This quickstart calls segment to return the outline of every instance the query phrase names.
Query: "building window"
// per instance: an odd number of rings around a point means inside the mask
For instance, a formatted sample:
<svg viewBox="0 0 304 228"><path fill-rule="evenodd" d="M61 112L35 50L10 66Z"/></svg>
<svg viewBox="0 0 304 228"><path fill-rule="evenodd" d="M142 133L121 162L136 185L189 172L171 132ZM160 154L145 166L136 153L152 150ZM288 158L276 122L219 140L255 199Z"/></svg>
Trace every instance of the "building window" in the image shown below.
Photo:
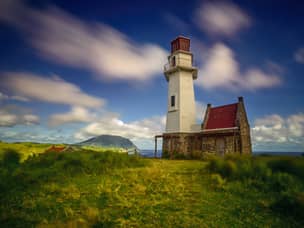
<svg viewBox="0 0 304 228"><path fill-rule="evenodd" d="M176 58L177 57L173 56L171 61L171 65L174 66L176 66Z"/></svg>
<svg viewBox="0 0 304 228"><path fill-rule="evenodd" d="M171 107L175 107L175 96L171 96Z"/></svg>

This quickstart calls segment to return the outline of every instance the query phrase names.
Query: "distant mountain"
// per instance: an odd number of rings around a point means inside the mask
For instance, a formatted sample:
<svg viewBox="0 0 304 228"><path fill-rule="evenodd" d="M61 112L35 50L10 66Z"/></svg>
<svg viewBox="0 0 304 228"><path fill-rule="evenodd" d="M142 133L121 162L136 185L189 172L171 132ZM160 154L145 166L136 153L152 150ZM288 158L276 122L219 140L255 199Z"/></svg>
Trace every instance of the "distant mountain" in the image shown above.
<svg viewBox="0 0 304 228"><path fill-rule="evenodd" d="M84 141L76 144L76 145L89 146L110 147L123 148L131 149L129 148L138 148L128 139L120 136L108 135L99 135L101 136L97 136Z"/></svg>

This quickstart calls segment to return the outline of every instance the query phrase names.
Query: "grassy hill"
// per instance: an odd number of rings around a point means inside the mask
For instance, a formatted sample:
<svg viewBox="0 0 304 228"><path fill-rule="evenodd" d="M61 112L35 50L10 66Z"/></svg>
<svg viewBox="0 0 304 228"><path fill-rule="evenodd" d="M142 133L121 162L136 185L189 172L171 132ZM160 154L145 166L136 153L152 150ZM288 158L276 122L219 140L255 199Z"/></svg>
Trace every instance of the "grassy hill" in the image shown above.
<svg viewBox="0 0 304 228"><path fill-rule="evenodd" d="M267 226L282 227L303 227L304 223L303 209L304 205L304 188L303 184L304 162L303 158L281 158L261 157L257 158L241 157L228 157L224 159L211 159L207 161L146 159L119 153L107 152L101 153L87 150L70 153L48 153L32 156L22 163L18 163L18 156L5 154L0 167L0 190L1 194L0 205L0 221L1 227L28 227L32 226L45 227L61 227L65 226L100 227L190 227L263 227Z"/></svg>

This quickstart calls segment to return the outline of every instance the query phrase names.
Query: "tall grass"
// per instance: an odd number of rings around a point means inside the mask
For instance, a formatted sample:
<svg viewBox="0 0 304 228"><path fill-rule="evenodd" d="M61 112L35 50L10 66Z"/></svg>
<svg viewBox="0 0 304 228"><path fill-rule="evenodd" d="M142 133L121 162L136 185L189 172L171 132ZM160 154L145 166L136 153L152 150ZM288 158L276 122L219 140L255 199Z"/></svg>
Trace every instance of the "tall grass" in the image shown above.
<svg viewBox="0 0 304 228"><path fill-rule="evenodd" d="M112 170L116 169L132 167L140 167L145 165L147 161L139 158L136 156L130 156L126 154L120 154L113 152L104 152L102 153L91 151L64 152L58 153L52 152L30 156L27 160L22 163L19 163L20 159L20 154L13 150L8 150L4 155L0 167L0 177L1 179L0 190L3 194L8 191L20 190L51 181L57 181L62 182L66 181L70 178L81 175L99 175L111 172Z"/></svg>
<svg viewBox="0 0 304 228"><path fill-rule="evenodd" d="M244 187L256 188L256 190L265 192L270 194L270 197L275 197L276 200L273 202L270 208L278 212L291 216L297 216L297 218L304 220L304 158L280 157L255 157L231 155L223 158L212 158L208 163L206 167L207 171L212 174L211 179L214 184L214 174L218 174L221 176L216 179L222 186L225 179L233 185L233 183L242 182ZM223 177L223 180L217 180Z"/></svg>

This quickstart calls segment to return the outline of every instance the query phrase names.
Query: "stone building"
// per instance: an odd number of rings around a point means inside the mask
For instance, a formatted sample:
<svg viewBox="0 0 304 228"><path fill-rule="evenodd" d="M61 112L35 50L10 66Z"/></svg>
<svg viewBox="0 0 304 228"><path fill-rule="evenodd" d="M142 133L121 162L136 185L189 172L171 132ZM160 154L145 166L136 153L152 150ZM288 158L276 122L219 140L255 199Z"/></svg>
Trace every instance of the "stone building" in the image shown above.
<svg viewBox="0 0 304 228"><path fill-rule="evenodd" d="M197 77L197 68L193 66L193 55L190 51L190 39L183 37L179 37L171 42L171 53L164 68L165 77L168 83L168 108L166 124L166 132L160 136L156 136L156 142L158 137L163 137L163 145L162 147L163 155L173 158L178 156L193 157L199 156L203 153L212 153L220 155L231 153L251 154L251 146L250 129L245 108L243 97L239 97L237 103L214 107L208 104L203 120L202 124L196 124L195 100L193 82Z"/></svg>

